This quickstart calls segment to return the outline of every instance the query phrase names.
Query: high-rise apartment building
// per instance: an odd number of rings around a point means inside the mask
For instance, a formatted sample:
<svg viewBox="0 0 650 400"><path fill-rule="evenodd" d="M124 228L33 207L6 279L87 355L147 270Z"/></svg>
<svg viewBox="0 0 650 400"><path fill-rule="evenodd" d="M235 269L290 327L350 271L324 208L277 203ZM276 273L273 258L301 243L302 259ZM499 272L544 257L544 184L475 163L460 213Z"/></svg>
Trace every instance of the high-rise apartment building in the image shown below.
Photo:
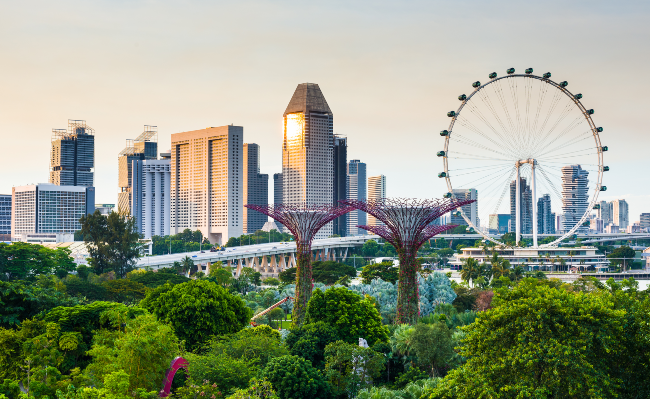
<svg viewBox="0 0 650 400"><path fill-rule="evenodd" d="M489 214L489 224L488 226L490 234L497 234L502 235L508 233L509 229L510 219L511 218L510 214Z"/></svg>
<svg viewBox="0 0 650 400"><path fill-rule="evenodd" d="M90 187L94 186L94 130L86 124L85 120L68 120L68 129L52 129L52 135L49 182L56 185L69 186L81 186Z"/></svg>
<svg viewBox="0 0 650 400"><path fill-rule="evenodd" d="M367 192L367 200L378 200L386 197L386 176L383 175L368 177ZM368 221L367 226L373 226L382 225L383 223L368 213L367 218Z"/></svg>
<svg viewBox="0 0 650 400"><path fill-rule="evenodd" d="M612 202L602 201L599 204L600 208L597 211L597 217L603 221L604 227L613 222L613 215Z"/></svg>
<svg viewBox="0 0 650 400"><path fill-rule="evenodd" d="M260 174L260 145L252 143L245 144L243 146L243 204L254 204L259 205L268 204L268 198L269 174ZM267 221L268 217L260 212L248 209L244 206L243 211L243 232L246 234L252 234L261 229Z"/></svg>
<svg viewBox="0 0 650 400"><path fill-rule="evenodd" d="M551 201L550 194L545 194L537 200L537 232L540 234L555 234L555 213L551 209Z"/></svg>
<svg viewBox="0 0 650 400"><path fill-rule="evenodd" d="M650 229L650 213L641 213L640 216L640 228L643 229Z"/></svg>
<svg viewBox="0 0 650 400"><path fill-rule="evenodd" d="M82 216L94 213L95 195L95 187L67 186L41 183L41 184L16 187L12 188L12 215L11 236L13 241L25 241L39 236L44 241L59 241L62 234L67 237L62 241L73 241L74 232L82 228L79 220Z"/></svg>
<svg viewBox="0 0 650 400"><path fill-rule="evenodd" d="M0 195L0 241L11 241L11 221L12 199L12 195Z"/></svg>
<svg viewBox="0 0 650 400"><path fill-rule="evenodd" d="M131 194L132 202L130 208L131 214L135 219L138 230L146 239L156 236L164 236L170 234L170 215L171 201L170 197L171 177L171 159L165 159L157 160L153 159L132 160L132 189Z"/></svg>
<svg viewBox="0 0 650 400"><path fill-rule="evenodd" d="M347 165L347 138L342 136L335 135L333 149L333 204L338 205L340 200L344 200L348 198ZM348 236L348 222L349 214L344 214L333 220L333 233L342 237Z"/></svg>
<svg viewBox="0 0 650 400"><path fill-rule="evenodd" d="M283 204L331 204L333 199L333 146L334 142L333 127L333 115L318 85L311 83L304 83L298 85L284 113L283 166ZM333 230L331 222L319 230L316 239L329 237Z"/></svg>
<svg viewBox="0 0 650 400"><path fill-rule="evenodd" d="M367 171L366 164L361 162L358 160L351 160L347 166L348 196L349 200L365 200L367 197ZM367 214L359 210L353 210L347 214L348 216L348 236L356 236L365 233L365 231L361 231L357 226L367 224Z"/></svg>
<svg viewBox="0 0 650 400"><path fill-rule="evenodd" d="M118 183L120 190L118 194L118 213L129 215L133 215L131 208L133 201L133 162L139 160L156 160L158 155L157 142L157 126L144 125L144 131L135 140L127 139L127 146L118 154L118 164L119 168Z"/></svg>
<svg viewBox="0 0 650 400"><path fill-rule="evenodd" d="M283 178L282 173L276 173L273 175L274 195L273 200L274 204L283 204ZM274 221L280 232L282 232L284 227L282 224L277 221Z"/></svg>
<svg viewBox="0 0 650 400"><path fill-rule="evenodd" d="M586 212L588 205L588 171L582 169L580 165L569 165L561 168L562 174L562 209L565 220L564 224L566 232L575 226ZM579 227L577 232L586 232L587 227Z"/></svg>
<svg viewBox="0 0 650 400"><path fill-rule="evenodd" d="M172 134L171 167L171 234L177 234L185 229L200 230L211 243L224 244L230 237L243 235L242 211L243 205L243 167L242 163L243 127L230 125Z"/></svg>
<svg viewBox="0 0 650 400"><path fill-rule="evenodd" d="M621 199L612 201L612 210L613 224L618 225L619 229L623 231L627 230L629 223L629 213L628 204L625 200Z"/></svg>
<svg viewBox="0 0 650 400"><path fill-rule="evenodd" d="M530 187L529 187L525 178L520 177L520 210L519 215L520 221L520 232L523 234L532 234L532 193ZM510 184L510 232L515 232L516 230L517 215L516 208L516 180L513 180Z"/></svg>
<svg viewBox="0 0 650 400"><path fill-rule="evenodd" d="M464 205L461 208L462 211L474 225L478 227L480 225L478 217L478 201L476 201L473 203ZM452 192L455 198L459 200L478 200L477 196L477 190L473 188L468 189L453 189ZM462 216L454 216L452 213L451 218L451 224L462 225L467 225L467 223Z"/></svg>

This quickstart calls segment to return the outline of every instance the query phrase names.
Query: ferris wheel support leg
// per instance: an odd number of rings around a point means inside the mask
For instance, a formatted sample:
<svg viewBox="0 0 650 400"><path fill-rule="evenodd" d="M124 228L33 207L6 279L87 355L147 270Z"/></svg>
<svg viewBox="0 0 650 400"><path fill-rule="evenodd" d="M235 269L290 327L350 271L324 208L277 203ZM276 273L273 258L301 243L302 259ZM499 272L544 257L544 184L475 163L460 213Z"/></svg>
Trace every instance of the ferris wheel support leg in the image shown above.
<svg viewBox="0 0 650 400"><path fill-rule="evenodd" d="M532 159L530 163L531 165L531 172L532 170L531 179L532 203L532 220L533 242L533 246L536 247L538 246L538 240L537 236L538 232L537 217L536 190L535 171L536 161Z"/></svg>
<svg viewBox="0 0 650 400"><path fill-rule="evenodd" d="M515 205L515 229L516 237L515 246L517 246L521 239L520 222L521 218L520 209L520 164L518 161L516 164L516 182Z"/></svg>

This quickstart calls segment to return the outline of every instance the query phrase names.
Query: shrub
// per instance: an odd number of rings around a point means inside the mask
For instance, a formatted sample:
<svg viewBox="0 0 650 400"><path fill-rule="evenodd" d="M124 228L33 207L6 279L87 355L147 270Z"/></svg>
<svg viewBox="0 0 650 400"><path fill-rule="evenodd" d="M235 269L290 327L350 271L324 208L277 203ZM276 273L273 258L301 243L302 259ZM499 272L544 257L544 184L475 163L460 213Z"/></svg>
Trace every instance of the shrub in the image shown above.
<svg viewBox="0 0 650 400"><path fill-rule="evenodd" d="M145 286L151 288L155 288L169 282L173 285L190 281L190 278L178 274L172 269L167 268L165 269L161 269L156 272L151 271L143 272L145 273L132 274L128 276L128 280L140 283Z"/></svg>
<svg viewBox="0 0 650 400"><path fill-rule="evenodd" d="M362 297L346 288L340 287L329 289L324 293L318 289L315 290L307 306L306 323L324 322L334 327L341 339L349 343L358 343L358 338L365 338L371 347L376 341L388 341L388 329L382 325L382 320L373 300L369 297Z"/></svg>
<svg viewBox="0 0 650 400"><path fill-rule="evenodd" d="M280 398L308 399L315 398L327 398L329 395L329 388L319 371L312 366L311 362L299 357L289 355L272 359L267 365L265 369L261 371L260 376L270 381Z"/></svg>
<svg viewBox="0 0 650 400"><path fill-rule="evenodd" d="M359 390L368 387L372 385L372 380L380 375L383 369L385 363L385 359L384 355L375 351L370 348L362 347L341 341L328 344L325 350L326 364L324 372L328 380L333 396L337 397L343 395L354 397Z"/></svg>
<svg viewBox="0 0 650 400"><path fill-rule="evenodd" d="M204 355L187 354L186 358L189 364L188 370L191 382L196 385L200 382L208 381L218 383L219 389L225 394L229 394L238 389L246 388L250 379L256 375L258 371L255 360L251 360L244 358L235 358L223 353L216 353L210 352Z"/></svg>
<svg viewBox="0 0 650 400"><path fill-rule="evenodd" d="M322 321L316 323L306 324L301 327L295 328L289 332L286 340L286 344L289 348L292 354L311 361L313 366L319 369L323 369L325 360L324 352L327 345L340 339L336 329Z"/></svg>
<svg viewBox="0 0 650 400"><path fill-rule="evenodd" d="M211 335L229 334L239 331L248 324L252 315L252 311L246 307L243 300L215 283L203 280L195 280L173 286L166 284L156 289L164 288L157 294L157 298L147 296L142 304L157 316L171 325L179 338L195 348L206 342Z"/></svg>
<svg viewBox="0 0 650 400"><path fill-rule="evenodd" d="M247 389L239 389L232 395L227 398L231 399L273 399L277 398L276 393L272 385L268 380L262 379L252 378Z"/></svg>

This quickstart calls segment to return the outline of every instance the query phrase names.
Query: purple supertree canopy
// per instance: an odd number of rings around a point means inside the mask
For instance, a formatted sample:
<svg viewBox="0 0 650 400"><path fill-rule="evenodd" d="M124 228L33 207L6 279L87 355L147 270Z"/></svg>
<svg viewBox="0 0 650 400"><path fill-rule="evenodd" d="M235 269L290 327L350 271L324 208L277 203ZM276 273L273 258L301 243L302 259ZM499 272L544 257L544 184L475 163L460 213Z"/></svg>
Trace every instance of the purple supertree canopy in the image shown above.
<svg viewBox="0 0 650 400"><path fill-rule="evenodd" d="M475 201L476 200L459 200L451 198L441 199L427 199L383 198L374 200L340 200L340 203L345 204L365 212L380 220L385 225L375 226L360 226L360 228L370 231L384 238L396 247L413 247L417 248L425 241L439 233L454 227L455 226L439 226L431 225L437 218L452 210Z"/></svg>
<svg viewBox="0 0 650 400"><path fill-rule="evenodd" d="M318 231L325 225L336 218L353 210L354 207L346 205L337 205L320 204L316 205L310 204L295 205L275 204L257 205L249 203L246 207L264 214L278 221L289 229L296 239L304 244L310 244Z"/></svg>

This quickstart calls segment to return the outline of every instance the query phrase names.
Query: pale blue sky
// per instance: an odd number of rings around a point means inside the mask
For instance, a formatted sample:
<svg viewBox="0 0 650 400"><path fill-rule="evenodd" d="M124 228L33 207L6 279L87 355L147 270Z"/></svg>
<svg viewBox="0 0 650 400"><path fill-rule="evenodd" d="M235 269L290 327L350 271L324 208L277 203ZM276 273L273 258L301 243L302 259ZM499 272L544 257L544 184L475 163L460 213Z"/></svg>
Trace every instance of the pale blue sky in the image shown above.
<svg viewBox="0 0 650 400"><path fill-rule="evenodd" d="M318 82L334 114L335 132L349 137L349 157L367 162L369 175L386 174L389 196L438 197L446 190L436 175L442 164L434 153L443 146L438 132L449 124L446 112L458 107L457 95L471 91L471 81L486 80L488 72L503 74L508 67L554 72L552 77L570 82L570 89L583 93L585 105L596 110L595 123L605 128L602 139L610 148L605 161L613 170L606 175L607 198L627 198L631 206L630 221L636 221L640 212L650 212L648 111L650 107L650 81L646 73L650 64L650 2L562 1L532 2L494 1L329 2L268 1L198 2L116 1L4 1L0 3L0 133L3 139L3 155L0 159L0 193L10 193L12 186L47 181L51 128L65 128L68 119L85 119L96 131L96 181L98 202L117 202L117 153L148 124L159 126L160 149L168 149L171 133L233 123L244 127L245 140L262 146L262 173L281 172L281 116L298 82Z"/></svg>

